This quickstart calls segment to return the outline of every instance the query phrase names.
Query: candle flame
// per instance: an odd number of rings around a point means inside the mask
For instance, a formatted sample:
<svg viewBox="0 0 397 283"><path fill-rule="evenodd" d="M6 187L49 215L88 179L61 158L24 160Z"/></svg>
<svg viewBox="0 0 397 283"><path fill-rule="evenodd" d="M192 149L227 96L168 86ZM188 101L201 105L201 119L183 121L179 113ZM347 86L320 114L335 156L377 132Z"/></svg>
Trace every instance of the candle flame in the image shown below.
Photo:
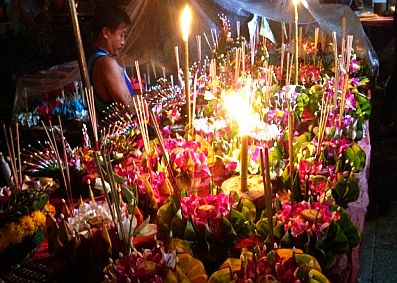
<svg viewBox="0 0 397 283"><path fill-rule="evenodd" d="M189 5L186 4L184 9L181 15L180 20L182 35L182 37L183 41L187 41L189 35L191 22L192 20L192 14Z"/></svg>
<svg viewBox="0 0 397 283"><path fill-rule="evenodd" d="M298 5L300 1L301 0L292 0L293 5Z"/></svg>
<svg viewBox="0 0 397 283"><path fill-rule="evenodd" d="M247 98L245 97L243 93L234 93L229 95L224 98L225 107L227 110L228 115L232 120L237 121L239 127L239 131L241 136L248 134L252 128L253 116L251 112Z"/></svg>

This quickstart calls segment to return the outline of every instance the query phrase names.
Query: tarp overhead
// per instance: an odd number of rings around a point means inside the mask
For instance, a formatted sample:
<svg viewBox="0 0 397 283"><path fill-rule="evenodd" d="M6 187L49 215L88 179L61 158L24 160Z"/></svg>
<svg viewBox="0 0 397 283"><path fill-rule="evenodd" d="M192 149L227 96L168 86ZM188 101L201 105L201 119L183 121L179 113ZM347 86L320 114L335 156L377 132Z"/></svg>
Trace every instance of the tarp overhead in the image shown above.
<svg viewBox="0 0 397 283"><path fill-rule="evenodd" d="M165 0L132 0L126 10L131 16L134 23L127 37L127 47L124 53L124 60L131 62L138 59L141 63L150 63L153 59L159 66L164 66L169 73L175 72L174 46L181 46L179 15L185 2L191 5L193 12L193 25L189 41L191 61L196 60L195 45L196 47L195 35L202 35L203 56L210 56L211 52L204 40L203 33L210 35L210 30L215 28L219 32L221 27L220 14L225 14L231 23L233 36L235 36L235 28L237 19L241 22L243 35L246 28L246 23L252 18L253 14L261 16L276 22L293 23L294 19L292 0ZM342 36L342 19L346 17L346 34L355 36L353 46L357 54L365 60L375 75L379 64L376 54L363 29L358 16L346 5L336 4L320 4L318 0L302 0L298 7L299 24L310 24L313 29L316 25L330 36L334 30L340 43ZM275 30L276 39L281 37Z"/></svg>

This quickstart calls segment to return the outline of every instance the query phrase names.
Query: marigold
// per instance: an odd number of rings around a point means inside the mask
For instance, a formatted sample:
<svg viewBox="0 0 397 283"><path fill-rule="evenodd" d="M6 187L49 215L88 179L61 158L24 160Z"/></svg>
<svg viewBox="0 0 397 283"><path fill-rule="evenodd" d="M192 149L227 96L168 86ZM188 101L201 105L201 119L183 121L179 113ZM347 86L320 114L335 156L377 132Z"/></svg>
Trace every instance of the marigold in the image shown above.
<svg viewBox="0 0 397 283"><path fill-rule="evenodd" d="M43 212L39 211L34 211L31 215L33 219L33 220L36 224L37 225L37 229L35 230L43 229L45 226L46 221L46 217Z"/></svg>
<svg viewBox="0 0 397 283"><path fill-rule="evenodd" d="M21 217L19 222L22 228L28 236L29 235L33 235L36 229L36 226L34 222L33 221L32 217L30 215L26 215L22 217Z"/></svg>
<svg viewBox="0 0 397 283"><path fill-rule="evenodd" d="M8 225L8 232L7 234L8 240L11 244L16 245L21 243L24 238L25 234L23 227L16 222L13 222Z"/></svg>

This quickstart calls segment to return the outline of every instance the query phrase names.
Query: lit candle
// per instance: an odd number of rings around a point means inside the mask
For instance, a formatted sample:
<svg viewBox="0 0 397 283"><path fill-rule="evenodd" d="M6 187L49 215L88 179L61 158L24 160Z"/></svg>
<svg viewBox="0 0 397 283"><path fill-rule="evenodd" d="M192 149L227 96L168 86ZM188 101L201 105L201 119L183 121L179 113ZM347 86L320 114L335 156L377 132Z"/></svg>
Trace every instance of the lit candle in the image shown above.
<svg viewBox="0 0 397 283"><path fill-rule="evenodd" d="M225 97L225 105L228 114L233 120L237 121L239 128L239 134L241 138L240 159L240 177L241 181L240 190L244 192L248 191L247 181L248 171L248 138L252 120L252 116L250 112L248 95L250 94L243 90L239 93L234 93L231 95Z"/></svg>
<svg viewBox="0 0 397 283"><path fill-rule="evenodd" d="M293 1L294 11L294 18L295 30L294 28L295 36L295 43L294 41L295 47L295 85L299 84L298 83L298 67L299 63L298 58L298 52L299 48L298 43L298 11L297 7L299 2L299 0L291 0Z"/></svg>
<svg viewBox="0 0 397 283"><path fill-rule="evenodd" d="M182 38L184 43L184 50L185 54L184 67L185 89L186 102L186 106L188 118L188 128L190 131L191 127L191 118L190 99L189 68L189 54L188 41L190 29L190 27L192 19L191 11L188 5L186 4L184 9L181 15L180 21L182 34Z"/></svg>
<svg viewBox="0 0 397 283"><path fill-rule="evenodd" d="M248 172L248 135L246 134L242 134L241 139L241 170L240 174L241 180L241 191L243 192L247 192L248 190L247 180Z"/></svg>

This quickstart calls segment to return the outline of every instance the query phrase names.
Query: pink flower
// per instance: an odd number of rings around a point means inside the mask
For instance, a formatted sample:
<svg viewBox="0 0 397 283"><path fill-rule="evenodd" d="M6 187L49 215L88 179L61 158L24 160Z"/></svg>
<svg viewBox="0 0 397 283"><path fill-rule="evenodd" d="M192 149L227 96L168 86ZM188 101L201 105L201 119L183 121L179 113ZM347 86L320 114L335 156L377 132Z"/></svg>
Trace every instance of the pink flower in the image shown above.
<svg viewBox="0 0 397 283"><path fill-rule="evenodd" d="M350 73L354 73L360 70L360 66L358 61L355 59L353 59L353 61L352 59L349 67L349 71Z"/></svg>
<svg viewBox="0 0 397 283"><path fill-rule="evenodd" d="M196 228L196 232L200 233L204 233L206 224L207 224L212 232L220 232L220 220L222 216L228 216L230 212L230 208L232 203L233 203L233 199L228 195L222 193L217 195L212 195L201 197L194 195L187 197L181 198L181 206L182 214L185 219L191 219Z"/></svg>
<svg viewBox="0 0 397 283"><path fill-rule="evenodd" d="M341 218L339 212L332 212L330 208L330 204L326 202L322 203L317 202L309 203L304 201L299 203L292 205L288 203L283 204L282 209L276 213L277 222L284 224L284 229L287 231L291 230L291 236L297 237L307 231L309 233L315 233L320 236L322 235L333 220L337 221Z"/></svg>

